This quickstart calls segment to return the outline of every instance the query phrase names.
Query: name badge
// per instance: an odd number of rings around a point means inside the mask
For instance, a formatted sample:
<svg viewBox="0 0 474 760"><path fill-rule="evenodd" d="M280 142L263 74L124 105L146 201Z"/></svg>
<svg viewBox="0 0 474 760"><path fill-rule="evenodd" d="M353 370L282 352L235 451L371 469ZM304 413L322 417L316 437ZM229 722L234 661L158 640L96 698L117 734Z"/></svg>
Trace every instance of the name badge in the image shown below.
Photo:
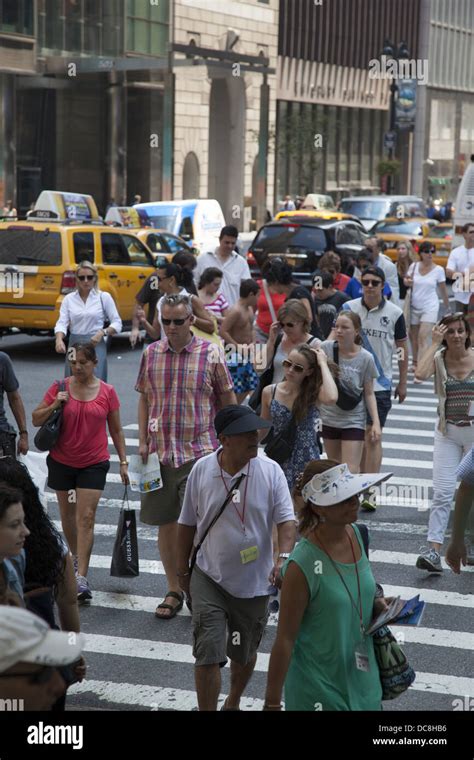
<svg viewBox="0 0 474 760"><path fill-rule="evenodd" d="M361 671L366 672L370 672L370 667L369 658L368 654L367 647L364 641L360 641L355 650L355 660L356 668Z"/></svg>
<svg viewBox="0 0 474 760"><path fill-rule="evenodd" d="M259 551L257 546L253 546L242 549L240 552L241 560L241 564L246 564L253 561L257 560L259 555Z"/></svg>

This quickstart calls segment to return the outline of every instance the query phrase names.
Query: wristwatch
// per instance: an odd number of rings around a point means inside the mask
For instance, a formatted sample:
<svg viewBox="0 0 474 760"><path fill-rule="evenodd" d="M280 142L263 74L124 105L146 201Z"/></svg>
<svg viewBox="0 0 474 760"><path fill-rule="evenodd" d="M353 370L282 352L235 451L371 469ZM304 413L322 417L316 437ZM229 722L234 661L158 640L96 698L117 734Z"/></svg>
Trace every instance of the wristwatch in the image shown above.
<svg viewBox="0 0 474 760"><path fill-rule="evenodd" d="M282 552L284 553L279 553L278 557L281 558L288 559L290 557L290 553L288 553Z"/></svg>

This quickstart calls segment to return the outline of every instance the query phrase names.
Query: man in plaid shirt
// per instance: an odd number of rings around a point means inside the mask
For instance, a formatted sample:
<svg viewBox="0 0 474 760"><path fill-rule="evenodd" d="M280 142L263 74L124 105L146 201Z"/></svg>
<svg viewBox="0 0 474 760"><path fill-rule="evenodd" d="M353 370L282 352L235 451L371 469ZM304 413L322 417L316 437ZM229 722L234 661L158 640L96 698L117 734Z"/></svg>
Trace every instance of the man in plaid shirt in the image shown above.
<svg viewBox="0 0 474 760"><path fill-rule="evenodd" d="M176 574L176 559L177 521L181 510L187 478L195 461L217 449L218 445L213 424L214 416L219 408L236 403L232 381L227 368L223 350L213 344L194 336L190 329L194 319L190 296L184 295L166 296L162 304L162 322L166 337L148 346L143 353L138 378L135 388L140 394L138 414L139 432L139 452L145 464L150 453L157 452L160 463L163 485L161 489L141 495L140 520L147 524L159 526L158 547L165 571L169 589L162 604L158 605L155 615L161 619L171 619L182 608L184 599Z"/></svg>

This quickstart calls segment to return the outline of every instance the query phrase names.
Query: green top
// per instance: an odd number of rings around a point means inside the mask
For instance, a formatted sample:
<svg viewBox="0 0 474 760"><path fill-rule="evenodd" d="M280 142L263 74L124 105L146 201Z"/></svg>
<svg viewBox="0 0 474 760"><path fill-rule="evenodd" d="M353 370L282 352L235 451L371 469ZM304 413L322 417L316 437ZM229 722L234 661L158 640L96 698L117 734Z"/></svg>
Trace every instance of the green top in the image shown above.
<svg viewBox="0 0 474 760"><path fill-rule="evenodd" d="M355 650L362 638L360 631L360 619L345 587L333 564L325 553L313 543L304 538L296 546L283 568L283 576L289 562L295 562L306 578L310 596L295 643L285 683L285 710L290 711L372 711L381 709L382 689L371 636L364 636L365 650L369 658L369 673L356 668ZM352 525L362 550L362 557L357 563L361 591L363 624L367 628L371 620L376 584L357 527ZM356 605L360 608L355 565L336 562L337 567L342 575Z"/></svg>

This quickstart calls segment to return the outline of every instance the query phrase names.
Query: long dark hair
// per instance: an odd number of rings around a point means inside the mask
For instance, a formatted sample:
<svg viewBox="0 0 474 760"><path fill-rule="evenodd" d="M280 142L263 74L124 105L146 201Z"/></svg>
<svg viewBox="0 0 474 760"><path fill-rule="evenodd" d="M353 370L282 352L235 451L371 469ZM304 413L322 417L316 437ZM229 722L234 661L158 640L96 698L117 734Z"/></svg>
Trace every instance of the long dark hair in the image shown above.
<svg viewBox="0 0 474 760"><path fill-rule="evenodd" d="M11 457L0 458L0 486L5 485L18 489L22 495L21 502L23 506L25 517L25 522L30 532L25 542L26 563L25 578L25 587L44 586L56 588L63 575L65 568L65 552L61 537L57 530L46 513L40 500L38 490L31 478L26 467Z"/></svg>
<svg viewBox="0 0 474 760"><path fill-rule="evenodd" d="M162 265L161 264L156 268L159 270L164 270L166 273L166 277L174 277L176 282L177 286L184 288L190 292L195 287L192 272L188 269L172 262L167 262Z"/></svg>
<svg viewBox="0 0 474 760"><path fill-rule="evenodd" d="M304 378L300 388L300 391L293 405L292 410L296 423L302 422L306 417L310 408L315 405L320 390L323 382L322 375L315 353L305 342L297 346L294 350L301 354L306 360L312 373ZM333 375L338 375L338 367L332 362L328 361L328 365Z"/></svg>

